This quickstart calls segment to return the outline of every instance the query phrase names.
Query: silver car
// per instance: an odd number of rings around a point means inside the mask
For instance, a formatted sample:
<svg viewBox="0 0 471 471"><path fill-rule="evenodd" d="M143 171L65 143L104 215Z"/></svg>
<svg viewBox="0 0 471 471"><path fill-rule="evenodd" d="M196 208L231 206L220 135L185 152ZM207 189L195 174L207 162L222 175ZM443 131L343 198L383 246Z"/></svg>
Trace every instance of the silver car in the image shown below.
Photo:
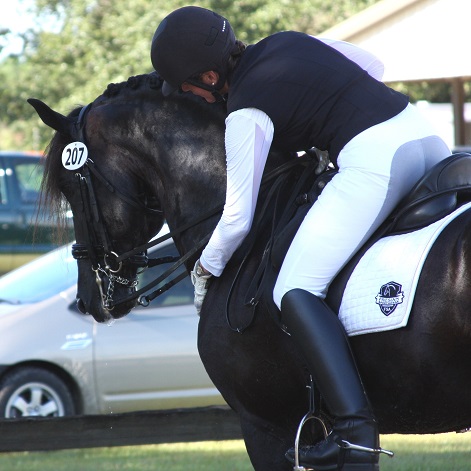
<svg viewBox="0 0 471 471"><path fill-rule="evenodd" d="M81 314L75 306L77 268L68 245L47 254L0 278L0 417L13 418L28 416L55 416L116 413L144 410L224 404L223 400L207 375L198 354L196 344L198 319L193 303L193 289L188 277L156 299L146 308L137 308L127 316L109 325L96 323L91 316ZM166 241L153 250L152 257L177 254L172 241ZM156 277L156 272L166 270L165 264L146 271L140 275L145 283Z"/></svg>

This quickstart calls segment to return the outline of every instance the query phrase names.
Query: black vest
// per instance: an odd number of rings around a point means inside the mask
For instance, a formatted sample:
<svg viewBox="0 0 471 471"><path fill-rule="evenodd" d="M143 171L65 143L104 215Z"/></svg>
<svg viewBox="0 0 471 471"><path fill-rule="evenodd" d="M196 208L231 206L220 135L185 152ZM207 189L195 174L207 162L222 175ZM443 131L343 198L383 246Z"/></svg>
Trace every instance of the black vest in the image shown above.
<svg viewBox="0 0 471 471"><path fill-rule="evenodd" d="M252 107L264 111L274 123L274 144L288 151L300 151L314 147L329 151L331 161L335 162L340 151L349 140L369 127L389 119L404 110L408 103L408 97L389 88L383 83L374 79L358 65L334 49L304 33L292 32L281 32L268 37L256 44L247 47L231 79L227 105L229 113L240 109Z"/></svg>

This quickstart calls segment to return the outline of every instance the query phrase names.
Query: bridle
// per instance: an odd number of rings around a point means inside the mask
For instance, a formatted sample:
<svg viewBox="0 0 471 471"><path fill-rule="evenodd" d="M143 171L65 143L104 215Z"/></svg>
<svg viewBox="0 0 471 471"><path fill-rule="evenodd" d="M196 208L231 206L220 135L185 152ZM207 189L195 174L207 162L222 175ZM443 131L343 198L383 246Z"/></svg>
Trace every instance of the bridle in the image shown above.
<svg viewBox="0 0 471 471"><path fill-rule="evenodd" d="M89 259L92 267L100 294L103 308L109 311L118 305L137 299L140 305L147 306L151 300L163 293L187 276L186 272L180 274L155 291L145 296L143 294L166 279L198 251L209 239L209 235L199 242L192 250L182 257L163 257L156 259L149 259L146 253L148 249L178 234L216 214L222 210L222 205L209 211L197 219L157 239L137 247L119 256L113 249L104 223L92 180L99 180L107 189L111 193L115 193L126 203L140 210L153 215L163 214L162 210L153 208L138 198L119 189L106 178L91 158L87 158L86 162L75 174L79 183L81 202L84 215L83 230L85 237L85 243L75 243L72 247L72 256L77 260ZM114 301L113 296L116 283L132 289L137 286L137 271L141 269L171 262L176 262L160 276L142 288L123 298L118 301ZM75 124L79 142L86 146L86 137L84 131L86 116L92 105L88 105L82 108ZM136 276L131 279L119 275L124 262L136 266ZM105 280L107 278L107 287L105 292Z"/></svg>

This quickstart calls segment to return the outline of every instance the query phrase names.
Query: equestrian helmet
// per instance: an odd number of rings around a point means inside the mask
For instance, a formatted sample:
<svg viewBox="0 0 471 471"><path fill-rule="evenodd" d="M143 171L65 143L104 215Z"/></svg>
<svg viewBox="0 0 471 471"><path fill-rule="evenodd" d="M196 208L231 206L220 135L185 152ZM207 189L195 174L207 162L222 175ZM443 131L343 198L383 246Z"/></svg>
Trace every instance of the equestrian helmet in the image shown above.
<svg viewBox="0 0 471 471"><path fill-rule="evenodd" d="M234 47L236 41L234 33L230 24L225 18L209 10L200 7L188 6L176 10L162 20L153 37L151 48L151 59L153 67L164 81L162 91L164 95L168 95L176 90L186 81L208 89L205 85L191 78L198 74L213 70L219 73L220 78L218 82L211 90L217 90L223 87L226 79L228 59Z"/></svg>

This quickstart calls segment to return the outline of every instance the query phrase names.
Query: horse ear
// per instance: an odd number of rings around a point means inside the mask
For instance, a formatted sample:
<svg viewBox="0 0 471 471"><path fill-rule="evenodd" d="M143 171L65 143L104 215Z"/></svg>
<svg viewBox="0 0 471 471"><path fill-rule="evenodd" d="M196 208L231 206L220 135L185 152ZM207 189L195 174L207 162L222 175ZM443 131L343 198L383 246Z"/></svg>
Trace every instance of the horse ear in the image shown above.
<svg viewBox="0 0 471 471"><path fill-rule="evenodd" d="M42 121L48 126L55 130L61 134L71 137L73 137L74 131L74 125L75 121L51 109L50 107L40 100L33 98L29 98L27 101L36 111Z"/></svg>

